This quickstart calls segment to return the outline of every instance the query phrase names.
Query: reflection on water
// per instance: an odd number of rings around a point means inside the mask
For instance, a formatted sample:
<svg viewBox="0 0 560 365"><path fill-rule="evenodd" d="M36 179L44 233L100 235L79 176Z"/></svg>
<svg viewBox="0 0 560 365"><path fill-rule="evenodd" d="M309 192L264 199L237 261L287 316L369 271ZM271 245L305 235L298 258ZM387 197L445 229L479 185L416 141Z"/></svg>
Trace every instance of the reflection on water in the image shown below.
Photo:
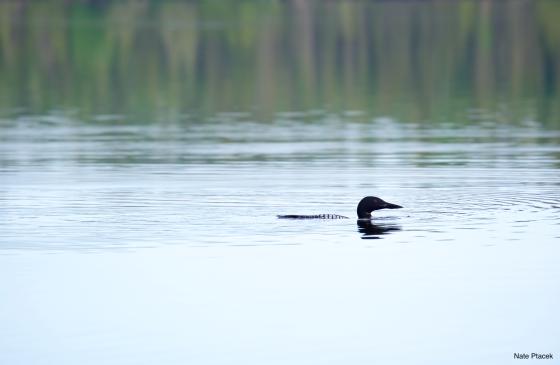
<svg viewBox="0 0 560 365"><path fill-rule="evenodd" d="M368 114L389 115L403 121L464 123L463 115L482 121L509 123L529 120L558 126L560 115L558 89L560 85L560 32L557 26L560 4L557 0L467 1L258 1L245 0L230 2L130 1L75 2L63 7L56 1L0 3L0 54L0 108L4 113L22 108L28 113L42 113L53 110L75 110L88 119L118 124L123 114L141 122L198 122L196 113L213 114L217 111L255 113L259 120L272 120L276 111L314 111L345 112L359 119L367 119Z"/></svg>
<svg viewBox="0 0 560 365"><path fill-rule="evenodd" d="M560 355L559 281L560 143L560 2L555 0L469 1L201 1L12 1L0 3L0 293L0 364L416 364L505 364L514 353L528 349ZM375 212L373 221L355 221L357 201L370 194L404 205L403 209ZM340 214L352 220L280 220L277 214Z"/></svg>
<svg viewBox="0 0 560 365"><path fill-rule="evenodd" d="M382 224L375 223L369 220L362 220L358 219L357 222L358 228L358 232L362 233L362 239L377 239L381 238L380 236L387 234L392 232L401 230L401 227L395 224L386 224L380 223Z"/></svg>

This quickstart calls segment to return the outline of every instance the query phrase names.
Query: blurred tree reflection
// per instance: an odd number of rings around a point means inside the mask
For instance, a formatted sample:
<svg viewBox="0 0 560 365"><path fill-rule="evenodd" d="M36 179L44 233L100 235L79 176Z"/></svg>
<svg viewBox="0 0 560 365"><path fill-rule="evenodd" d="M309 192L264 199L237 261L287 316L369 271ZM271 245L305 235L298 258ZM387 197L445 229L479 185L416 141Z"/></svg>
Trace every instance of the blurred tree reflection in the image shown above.
<svg viewBox="0 0 560 365"><path fill-rule="evenodd" d="M546 124L560 126L560 101L558 95L560 79L560 2L554 0L472 1L303 1L190 1L180 2L132 1L72 2L55 0L38 2L2 2L0 8L0 111L25 107L31 112L70 108L85 114L122 113L144 116L178 114L188 112L246 111L257 112L262 119L278 111L322 109L332 112L360 110L369 115L392 115L398 119L428 122L465 120L456 116L473 107L493 111L507 110L506 123L532 118Z"/></svg>

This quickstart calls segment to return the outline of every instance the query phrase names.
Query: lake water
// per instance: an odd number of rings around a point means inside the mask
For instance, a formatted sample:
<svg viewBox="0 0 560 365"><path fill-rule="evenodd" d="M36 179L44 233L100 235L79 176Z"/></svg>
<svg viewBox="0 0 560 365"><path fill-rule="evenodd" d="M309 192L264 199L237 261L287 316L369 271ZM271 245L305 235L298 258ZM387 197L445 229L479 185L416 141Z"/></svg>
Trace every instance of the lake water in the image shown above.
<svg viewBox="0 0 560 365"><path fill-rule="evenodd" d="M513 353L549 352L560 358L560 275L560 61L559 2L545 1L326 2L278 1L202 2L84 2L60 6L57 1L0 4L0 188L0 364L514 364ZM357 201L372 194L405 208L375 212L371 225L355 221ZM278 220L276 214L322 214L342 214L350 220Z"/></svg>

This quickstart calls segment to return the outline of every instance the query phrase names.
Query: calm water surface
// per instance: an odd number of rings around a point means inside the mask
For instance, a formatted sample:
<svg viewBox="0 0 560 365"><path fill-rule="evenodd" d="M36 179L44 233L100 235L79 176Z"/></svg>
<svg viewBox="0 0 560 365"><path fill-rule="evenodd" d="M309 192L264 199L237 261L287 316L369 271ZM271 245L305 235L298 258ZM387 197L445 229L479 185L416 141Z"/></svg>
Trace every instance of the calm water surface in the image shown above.
<svg viewBox="0 0 560 365"><path fill-rule="evenodd" d="M278 3L244 2L233 8L245 17L245 34L230 31L240 26L227 9L197 3L146 6L108 2L103 5L72 5L66 13L53 5L1 6L18 16L2 46L0 73L11 76L0 92L0 364L514 364L513 352L550 352L560 358L560 289L560 129L556 49L544 40L558 36L546 15L560 10L550 2L459 2L442 8L434 2L405 2L396 7L388 2L335 2L323 6L291 1ZM67 44L87 35L96 38L99 28L107 35L91 47L112 42L113 32L121 37L143 35L116 55L90 63L90 53ZM357 202L365 195L376 195L405 208L378 212L369 226L354 220ZM384 43L393 27L416 29L424 49L402 40ZM277 220L276 214L312 214L329 213L350 216L348 220ZM145 59L146 74L136 73L134 61L124 74L123 61L151 49L161 58ZM397 60L416 55L417 67L378 64L376 56L393 52ZM477 60L474 65L441 56L452 44ZM504 45L499 51L477 52L481 32ZM529 15L521 39L512 43L513 22L519 14ZM510 51L520 61L501 68L493 60ZM121 18L133 11L137 18L155 16L155 21L130 25ZM449 41L429 32L429 24L451 28ZM276 54L282 47L300 50L291 69L289 57ZM283 38L294 25L308 31L302 38ZM350 58L329 64L320 57L342 52ZM454 14L465 21L458 30L442 20ZM43 41L41 53L32 35L40 29L51 42ZM442 79L430 73L429 60L440 62ZM266 68L261 57L276 66L250 74L252 62ZM402 19L400 25L381 23L383 16ZM176 47L164 48L166 36L180 41ZM221 79L210 71L222 70L232 77ZM317 35L330 23L332 34ZM532 65L532 72L519 73L523 65ZM52 94L39 86L52 82ZM112 83L104 84L107 73L113 73ZM442 57L435 61L426 46ZM313 12L330 15L318 21ZM42 57L28 58L26 52L36 52ZM224 53L231 58L215 65Z"/></svg>

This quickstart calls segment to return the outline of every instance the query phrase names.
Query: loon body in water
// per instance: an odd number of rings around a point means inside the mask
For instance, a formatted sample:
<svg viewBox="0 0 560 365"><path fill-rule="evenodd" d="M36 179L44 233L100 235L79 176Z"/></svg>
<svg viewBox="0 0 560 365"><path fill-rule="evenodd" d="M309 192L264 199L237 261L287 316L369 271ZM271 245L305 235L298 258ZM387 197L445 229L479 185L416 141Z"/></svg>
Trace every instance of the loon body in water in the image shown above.
<svg viewBox="0 0 560 365"><path fill-rule="evenodd" d="M371 212L375 210L384 209L393 209L402 208L401 206L394 204L386 202L379 198L371 196L367 196L362 199L359 203L357 207L357 211L358 219L371 219ZM348 217L332 214L319 214L317 215L278 215L277 217L281 219L348 219Z"/></svg>

